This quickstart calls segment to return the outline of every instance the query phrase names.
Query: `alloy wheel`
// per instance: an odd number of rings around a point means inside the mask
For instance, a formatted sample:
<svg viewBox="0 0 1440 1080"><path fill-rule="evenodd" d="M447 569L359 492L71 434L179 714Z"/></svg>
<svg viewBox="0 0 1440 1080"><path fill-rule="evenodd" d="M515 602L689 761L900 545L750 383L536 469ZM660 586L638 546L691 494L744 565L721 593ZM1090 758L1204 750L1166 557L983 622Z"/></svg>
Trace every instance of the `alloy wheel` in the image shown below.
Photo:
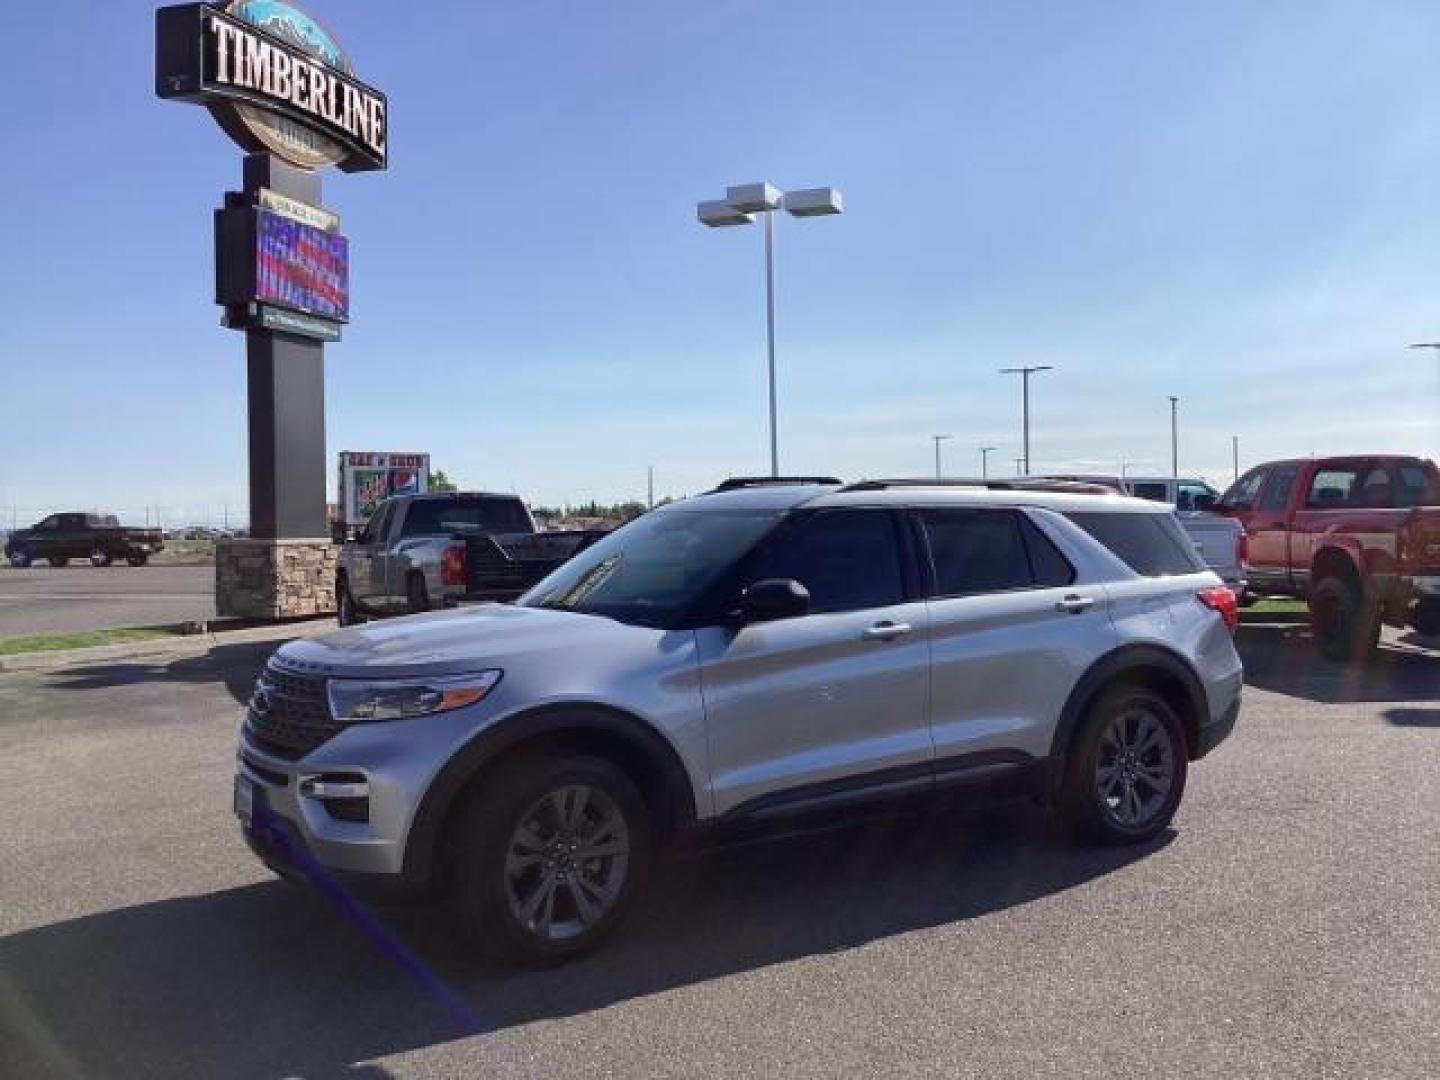
<svg viewBox="0 0 1440 1080"><path fill-rule="evenodd" d="M504 868L506 897L511 913L527 933L546 941L562 941L591 931L614 908L624 889L630 862L630 831L620 807L603 789L586 784L572 784L552 790L535 802L521 817L507 844Z"/></svg>
<svg viewBox="0 0 1440 1080"><path fill-rule="evenodd" d="M1106 814L1125 828L1141 828L1149 824L1164 807L1175 780L1176 767L1175 748L1164 721L1148 708L1136 707L1120 711L1108 724L1099 740L1095 771L1095 789Z"/></svg>

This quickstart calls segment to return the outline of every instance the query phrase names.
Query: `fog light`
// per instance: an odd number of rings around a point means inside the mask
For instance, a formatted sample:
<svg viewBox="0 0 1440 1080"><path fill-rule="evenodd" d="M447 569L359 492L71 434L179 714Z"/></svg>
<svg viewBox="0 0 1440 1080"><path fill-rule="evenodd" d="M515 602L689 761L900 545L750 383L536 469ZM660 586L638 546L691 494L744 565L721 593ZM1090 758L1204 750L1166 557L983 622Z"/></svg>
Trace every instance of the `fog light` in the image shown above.
<svg viewBox="0 0 1440 1080"><path fill-rule="evenodd" d="M352 773L337 773L312 776L302 779L299 788L301 795L318 801L332 819L354 823L365 823L369 821L369 783L363 775Z"/></svg>

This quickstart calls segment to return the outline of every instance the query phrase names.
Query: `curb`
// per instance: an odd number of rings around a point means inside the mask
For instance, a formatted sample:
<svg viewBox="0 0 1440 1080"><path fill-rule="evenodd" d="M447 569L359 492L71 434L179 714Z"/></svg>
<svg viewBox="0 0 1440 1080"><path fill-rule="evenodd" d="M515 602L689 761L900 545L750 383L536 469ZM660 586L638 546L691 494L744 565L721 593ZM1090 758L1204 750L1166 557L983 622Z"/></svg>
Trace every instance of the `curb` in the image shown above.
<svg viewBox="0 0 1440 1080"><path fill-rule="evenodd" d="M311 637L337 629L332 615L323 618L225 630L204 630L200 633L179 635L174 638L63 650L51 650L0 657L0 673L47 670L99 662L134 659L202 655L220 645L277 643L301 637Z"/></svg>

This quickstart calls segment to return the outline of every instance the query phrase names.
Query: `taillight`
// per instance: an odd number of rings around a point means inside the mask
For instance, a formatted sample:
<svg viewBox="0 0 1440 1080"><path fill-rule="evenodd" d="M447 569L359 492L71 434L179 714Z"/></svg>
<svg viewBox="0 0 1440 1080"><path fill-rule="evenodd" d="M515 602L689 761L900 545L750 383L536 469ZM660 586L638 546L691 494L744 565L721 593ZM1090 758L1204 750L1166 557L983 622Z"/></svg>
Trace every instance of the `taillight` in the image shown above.
<svg viewBox="0 0 1440 1080"><path fill-rule="evenodd" d="M1237 531L1235 556L1237 564L1243 567L1247 565L1248 557L1248 535L1243 528Z"/></svg>
<svg viewBox="0 0 1440 1080"><path fill-rule="evenodd" d="M1218 586L1199 590L1196 597L1203 605L1220 614L1229 632L1233 635L1237 629L1239 618L1239 608L1236 596L1230 588L1225 586Z"/></svg>
<svg viewBox="0 0 1440 1080"><path fill-rule="evenodd" d="M448 586L465 586L465 545L458 544L447 547L442 554L441 561L441 577L442 583Z"/></svg>

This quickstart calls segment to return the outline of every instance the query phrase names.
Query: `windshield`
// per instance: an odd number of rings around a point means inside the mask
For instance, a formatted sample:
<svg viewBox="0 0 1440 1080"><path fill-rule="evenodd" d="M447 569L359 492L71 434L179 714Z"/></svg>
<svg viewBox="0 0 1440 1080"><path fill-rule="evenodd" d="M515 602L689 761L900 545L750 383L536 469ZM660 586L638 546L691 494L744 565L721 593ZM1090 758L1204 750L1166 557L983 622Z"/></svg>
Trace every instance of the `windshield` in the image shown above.
<svg viewBox="0 0 1440 1080"><path fill-rule="evenodd" d="M621 528L553 572L517 601L520 606L553 608L606 616L638 625L668 627L698 600L710 586L780 520L782 510L746 510L742 511L652 512Z"/></svg>

